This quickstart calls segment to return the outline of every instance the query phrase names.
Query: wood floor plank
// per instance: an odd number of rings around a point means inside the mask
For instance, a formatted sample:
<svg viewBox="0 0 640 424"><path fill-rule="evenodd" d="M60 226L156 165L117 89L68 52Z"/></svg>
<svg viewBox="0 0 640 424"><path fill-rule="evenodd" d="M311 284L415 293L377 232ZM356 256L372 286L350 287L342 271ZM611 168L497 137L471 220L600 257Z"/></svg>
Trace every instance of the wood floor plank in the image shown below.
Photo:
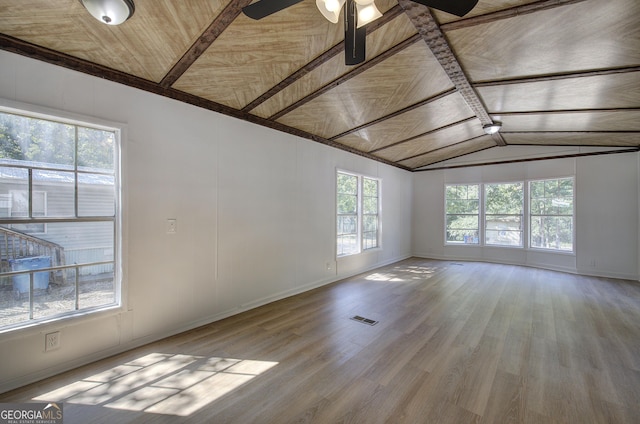
<svg viewBox="0 0 640 424"><path fill-rule="evenodd" d="M581 276L519 266L413 258L257 308L1 395L0 402L63 402L66 424L91 422L146 423L424 423L635 423L640 415L640 283L636 282ZM371 326L349 319L357 314L380 322Z"/></svg>

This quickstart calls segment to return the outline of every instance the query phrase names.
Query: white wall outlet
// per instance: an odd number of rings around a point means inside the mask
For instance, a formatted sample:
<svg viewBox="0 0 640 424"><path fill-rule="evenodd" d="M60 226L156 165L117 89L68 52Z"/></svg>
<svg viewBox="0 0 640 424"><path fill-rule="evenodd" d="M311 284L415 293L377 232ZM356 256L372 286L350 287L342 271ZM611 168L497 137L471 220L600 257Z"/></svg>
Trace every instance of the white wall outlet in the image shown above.
<svg viewBox="0 0 640 424"><path fill-rule="evenodd" d="M167 219L167 234L173 234L177 233L177 219Z"/></svg>
<svg viewBox="0 0 640 424"><path fill-rule="evenodd" d="M60 348L61 342L61 336L59 331L55 332L49 333L45 335L45 351L51 351Z"/></svg>

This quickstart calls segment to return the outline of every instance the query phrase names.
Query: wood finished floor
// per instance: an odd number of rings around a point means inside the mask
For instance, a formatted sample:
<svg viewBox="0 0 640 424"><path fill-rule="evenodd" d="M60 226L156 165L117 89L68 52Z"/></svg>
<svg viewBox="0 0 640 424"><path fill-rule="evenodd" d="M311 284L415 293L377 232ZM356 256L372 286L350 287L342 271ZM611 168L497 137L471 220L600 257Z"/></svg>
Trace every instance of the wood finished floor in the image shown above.
<svg viewBox="0 0 640 424"><path fill-rule="evenodd" d="M640 419L640 283L587 277L508 265L436 261L414 258L271 304L72 371L0 396L0 402L35 401L64 402L65 423L187 422L224 423L639 423ZM380 322L372 326L349 319L356 314Z"/></svg>

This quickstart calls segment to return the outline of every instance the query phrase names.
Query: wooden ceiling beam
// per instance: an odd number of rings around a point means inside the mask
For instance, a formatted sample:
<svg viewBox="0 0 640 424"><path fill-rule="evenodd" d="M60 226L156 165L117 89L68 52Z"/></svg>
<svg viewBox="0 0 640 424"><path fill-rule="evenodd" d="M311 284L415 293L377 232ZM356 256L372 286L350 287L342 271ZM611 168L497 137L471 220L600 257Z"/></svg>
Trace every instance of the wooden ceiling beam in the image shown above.
<svg viewBox="0 0 640 424"><path fill-rule="evenodd" d="M222 33L241 13L243 7L248 6L253 0L231 0L218 16L217 16L205 31L200 36L190 48L178 61L164 77L159 84L164 87L169 87L173 85Z"/></svg>
<svg viewBox="0 0 640 424"><path fill-rule="evenodd" d="M0 49L51 64L59 66L110 81L169 98L259 125L326 145L404 170L411 170L410 168L358 150L307 132L236 109L169 87L165 87L155 82L62 53L43 47L0 33Z"/></svg>
<svg viewBox="0 0 640 424"><path fill-rule="evenodd" d="M448 42L428 7L422 5L410 0L399 0L399 3L423 39L455 86L458 92L481 122L483 126L493 124L492 118L490 117L486 108L465 74L460 64L454 54ZM500 136L492 137L497 145L506 146L505 140Z"/></svg>
<svg viewBox="0 0 640 424"><path fill-rule="evenodd" d="M267 100L297 81L309 73L344 51L344 40L331 48L292 74L258 97L242 109L244 111L251 111ZM404 12L401 6L397 5L390 9L380 18L367 25L366 28L367 35L375 31L388 23Z"/></svg>
<svg viewBox="0 0 640 424"><path fill-rule="evenodd" d="M455 21L443 24L440 27L443 32L485 24L497 21L553 8L581 2L586 0L542 0L494 12Z"/></svg>

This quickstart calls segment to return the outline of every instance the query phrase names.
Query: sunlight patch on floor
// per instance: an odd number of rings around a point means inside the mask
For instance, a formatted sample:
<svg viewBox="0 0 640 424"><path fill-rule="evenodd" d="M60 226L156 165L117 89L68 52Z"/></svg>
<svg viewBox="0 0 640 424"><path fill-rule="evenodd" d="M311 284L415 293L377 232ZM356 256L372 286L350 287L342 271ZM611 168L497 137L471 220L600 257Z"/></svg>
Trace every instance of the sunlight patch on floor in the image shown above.
<svg viewBox="0 0 640 424"><path fill-rule="evenodd" d="M63 402L74 404L97 406L133 411L140 411L159 414L188 416L210 403L250 381L278 364L277 362L174 354L152 353L113 367L100 373L90 376L34 398L38 401Z"/></svg>

